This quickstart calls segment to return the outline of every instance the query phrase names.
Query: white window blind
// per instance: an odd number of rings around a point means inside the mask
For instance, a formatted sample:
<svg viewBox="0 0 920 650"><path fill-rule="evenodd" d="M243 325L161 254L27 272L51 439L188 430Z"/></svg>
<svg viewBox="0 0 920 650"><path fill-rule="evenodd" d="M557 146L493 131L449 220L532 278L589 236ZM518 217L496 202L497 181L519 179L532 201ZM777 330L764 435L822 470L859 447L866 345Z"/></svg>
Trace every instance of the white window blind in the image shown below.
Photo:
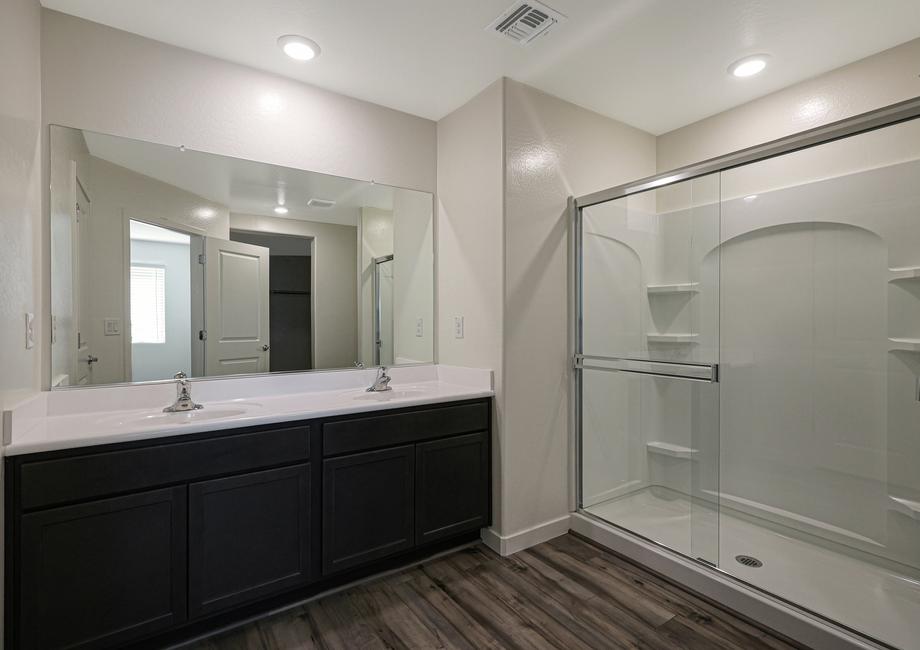
<svg viewBox="0 0 920 650"><path fill-rule="evenodd" d="M165 343L166 332L165 301L165 267L149 265L132 265L130 276L131 326L132 343Z"/></svg>

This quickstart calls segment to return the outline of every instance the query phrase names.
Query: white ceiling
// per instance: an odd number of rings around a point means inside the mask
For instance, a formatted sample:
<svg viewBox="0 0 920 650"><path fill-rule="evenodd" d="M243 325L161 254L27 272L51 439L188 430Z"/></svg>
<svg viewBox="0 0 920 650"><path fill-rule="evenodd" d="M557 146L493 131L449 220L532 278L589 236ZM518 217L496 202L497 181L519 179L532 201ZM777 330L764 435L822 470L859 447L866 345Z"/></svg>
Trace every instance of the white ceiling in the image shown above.
<svg viewBox="0 0 920 650"><path fill-rule="evenodd" d="M392 210L394 188L373 183L188 150L119 137L84 131L83 136L92 155L225 206L232 212L277 217L273 210L280 201L290 210L286 218L356 226L360 207L370 207ZM332 200L336 202L333 208L313 208L306 204L312 198Z"/></svg>
<svg viewBox="0 0 920 650"><path fill-rule="evenodd" d="M550 34L525 47L483 29L512 3L505 0L41 0L44 6L182 47L299 79L328 89L432 119L440 119L500 76L510 77L658 135L823 72L920 36L920 0L550 0L546 3L569 17ZM298 63L286 58L276 45L277 36L296 32L318 41L323 54L312 62ZM754 79L738 80L725 73L728 65L744 55L762 52L773 55L769 70Z"/></svg>

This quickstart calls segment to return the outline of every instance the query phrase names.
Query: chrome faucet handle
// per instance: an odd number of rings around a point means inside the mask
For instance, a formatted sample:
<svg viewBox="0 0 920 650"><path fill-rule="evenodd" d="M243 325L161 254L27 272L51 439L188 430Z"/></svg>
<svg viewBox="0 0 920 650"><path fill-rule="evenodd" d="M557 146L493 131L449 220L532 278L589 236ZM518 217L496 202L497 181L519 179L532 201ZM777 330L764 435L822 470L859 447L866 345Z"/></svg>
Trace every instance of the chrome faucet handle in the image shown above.
<svg viewBox="0 0 920 650"><path fill-rule="evenodd" d="M164 412L180 412L204 409L203 405L195 403L191 397L191 388L186 373L179 371L173 376L176 381L176 388L177 392L176 401L171 405L163 409Z"/></svg>
<svg viewBox="0 0 920 650"><path fill-rule="evenodd" d="M381 392L391 390L389 385L391 378L387 373L387 367L382 365L378 367L377 375L372 385L366 389L369 392Z"/></svg>

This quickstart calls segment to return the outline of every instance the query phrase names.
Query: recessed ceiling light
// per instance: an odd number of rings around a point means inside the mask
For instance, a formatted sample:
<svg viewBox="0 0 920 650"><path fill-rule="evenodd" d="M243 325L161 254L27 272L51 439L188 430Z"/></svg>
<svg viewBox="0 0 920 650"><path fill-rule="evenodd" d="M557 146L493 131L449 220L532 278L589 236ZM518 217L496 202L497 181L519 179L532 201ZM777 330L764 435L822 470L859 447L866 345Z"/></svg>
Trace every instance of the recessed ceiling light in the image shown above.
<svg viewBox="0 0 920 650"><path fill-rule="evenodd" d="M751 77L763 71L767 65L768 54L758 54L741 59L733 63L727 70L734 76L740 78Z"/></svg>
<svg viewBox="0 0 920 650"><path fill-rule="evenodd" d="M282 205L279 205L274 208L274 212L280 215L284 215L288 213L288 208Z"/></svg>
<svg viewBox="0 0 920 650"><path fill-rule="evenodd" d="M320 54L320 49L317 43L305 37L297 35L283 35L278 40L278 45L290 58L300 61L307 61L312 59Z"/></svg>

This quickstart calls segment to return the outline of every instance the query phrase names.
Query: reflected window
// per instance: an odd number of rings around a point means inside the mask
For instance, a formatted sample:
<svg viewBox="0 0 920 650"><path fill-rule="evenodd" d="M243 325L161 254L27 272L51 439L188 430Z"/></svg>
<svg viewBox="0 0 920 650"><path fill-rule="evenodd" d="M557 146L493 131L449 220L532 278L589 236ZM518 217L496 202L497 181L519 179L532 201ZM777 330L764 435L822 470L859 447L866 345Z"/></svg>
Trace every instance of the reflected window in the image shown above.
<svg viewBox="0 0 920 650"><path fill-rule="evenodd" d="M162 344L166 342L165 292L165 267L150 265L132 265L130 272L131 331L132 343L147 343Z"/></svg>

